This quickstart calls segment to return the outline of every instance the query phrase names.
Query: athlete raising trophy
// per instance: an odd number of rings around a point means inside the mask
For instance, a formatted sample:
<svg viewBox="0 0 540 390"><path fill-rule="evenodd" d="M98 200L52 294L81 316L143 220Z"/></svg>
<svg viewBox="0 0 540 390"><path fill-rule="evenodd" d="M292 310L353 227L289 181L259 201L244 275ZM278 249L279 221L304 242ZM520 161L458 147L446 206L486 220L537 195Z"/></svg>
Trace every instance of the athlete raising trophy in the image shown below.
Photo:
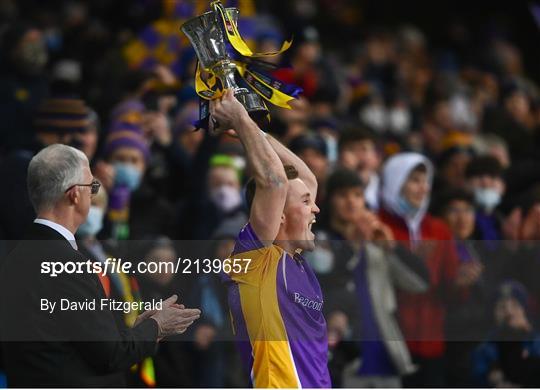
<svg viewBox="0 0 540 390"><path fill-rule="evenodd" d="M246 196L249 209L249 223L239 232L231 258L251 259L248 267L239 272L230 272L224 276L228 289L228 298L232 316L233 326L243 360L251 375L252 385L256 387L322 387L327 388L331 386L327 363L327 342L326 323L322 312L323 298L316 276L308 263L302 258L301 251L314 249L314 235L311 230L319 209L314 201L317 191L317 182L314 175L301 159L269 135L265 134L250 117L242 104L235 98L232 90L227 90L222 97L210 102L210 114L220 125L220 129L233 129L245 148L253 175L247 185Z"/></svg>

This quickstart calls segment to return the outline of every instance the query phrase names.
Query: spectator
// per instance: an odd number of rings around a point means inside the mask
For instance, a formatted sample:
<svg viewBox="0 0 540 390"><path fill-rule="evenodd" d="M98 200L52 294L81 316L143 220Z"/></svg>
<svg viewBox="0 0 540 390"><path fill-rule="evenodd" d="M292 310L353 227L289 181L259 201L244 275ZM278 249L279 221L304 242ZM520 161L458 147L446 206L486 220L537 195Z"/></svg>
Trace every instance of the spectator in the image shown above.
<svg viewBox="0 0 540 390"><path fill-rule="evenodd" d="M414 361L419 367L418 371L404 379L405 386L433 386L445 384L444 369L445 340L444 325L446 310L446 301L442 298L455 296L457 286L467 283L464 279L458 280L457 275L459 263L458 256L449 230L443 222L427 213L430 197L433 169L431 162L425 157L416 153L399 153L386 161L382 170L381 205L379 214L381 221L390 227L396 240L405 242L412 250L423 258L429 271L430 288L427 292L418 294L401 291L398 295L398 317Z"/></svg>
<svg viewBox="0 0 540 390"><path fill-rule="evenodd" d="M528 297L526 289L519 282L509 281L502 284L499 289L493 307L494 328L487 340L475 350L473 358L473 370L477 385L495 387L538 387L540 383L537 372L540 368L540 336L531 323L528 313Z"/></svg>
<svg viewBox="0 0 540 390"><path fill-rule="evenodd" d="M310 104L308 100L301 96L298 100L294 100L291 102L292 110L282 109L276 109L272 116L272 120L269 124L268 131L276 135L280 140L286 144L290 142L294 138L308 131L308 127L310 111Z"/></svg>
<svg viewBox="0 0 540 390"><path fill-rule="evenodd" d="M536 158L534 151L536 141L534 135L536 123L533 118L530 97L526 90L516 82L510 82L503 86L500 107L498 110L494 110L487 117L485 121L484 127L487 132L491 132L500 136L508 143L511 159L515 160L529 158Z"/></svg>
<svg viewBox="0 0 540 390"><path fill-rule="evenodd" d="M90 161L92 161L96 154L98 145L100 129L99 118L97 114L94 110L90 110L88 117L88 126L84 129L74 135L74 139L72 144L78 147L87 156Z"/></svg>
<svg viewBox="0 0 540 390"><path fill-rule="evenodd" d="M495 157L485 156L474 158L468 165L466 170L467 186L474 194L477 209L476 216L476 222L477 238L485 240L497 240L501 239L500 218L495 210L500 203L505 191L505 182L503 176L504 171L500 163Z"/></svg>
<svg viewBox="0 0 540 390"><path fill-rule="evenodd" d="M107 137L104 152L108 162L114 169L114 177L109 197L109 208L107 214L109 230L106 234L115 239L143 239L146 235L165 234L172 234L173 220L173 214L172 207L160 194L155 192L144 180L148 160L150 154L147 142L143 136L141 128L136 125L125 123L117 123Z"/></svg>
<svg viewBox="0 0 540 390"><path fill-rule="evenodd" d="M338 152L339 124L336 118L327 117L329 118L316 118L310 123L310 127L325 140L327 149L327 156L330 168L336 165L338 157Z"/></svg>
<svg viewBox="0 0 540 390"><path fill-rule="evenodd" d="M80 226L76 233L76 238L80 244L80 251L86 256L103 263L112 258L122 258L113 254L119 254L119 248L106 245L96 239L97 234L101 231L107 206L107 192L102 188L93 198L86 221ZM121 271L105 274L97 274L107 298L111 298L123 302L141 302L141 296L138 282L135 276ZM132 386L137 384L152 387L157 383L154 373L154 363L152 358L146 358L132 370L126 371L127 382ZM118 321L129 327L133 326L139 313L136 309L126 312L113 312Z"/></svg>
<svg viewBox="0 0 540 390"><path fill-rule="evenodd" d="M378 171L381 159L377 149L376 139L368 130L362 129L349 129L340 135L338 147L339 153L338 161L340 166L357 172L362 182L366 183L365 194L366 205L373 210L377 210L379 206L379 196L378 192L379 186L379 180Z"/></svg>
<svg viewBox="0 0 540 390"><path fill-rule="evenodd" d="M231 331L227 310L226 293L218 275L211 273L191 277L189 285L188 302L200 305L203 314L201 322L193 328L192 337L193 342L188 345L191 358L193 381L194 387L225 387L236 384L246 386L241 378L243 377L240 359L236 352L232 350L232 346L223 341ZM203 255L213 261L219 260L226 265L225 259L229 259L233 250L236 236L239 230L248 222L244 215L240 214L226 219L213 231L212 240L208 242L210 247L202 251L199 245L193 249L193 258ZM231 368L226 371L226 365Z"/></svg>
<svg viewBox="0 0 540 390"><path fill-rule="evenodd" d="M19 22L13 24L3 32L1 39L2 58L0 60L0 67L2 75L0 79L0 114L2 118L2 125L0 129L0 144L4 152L16 148L24 147L33 140L32 127L34 117L39 104L48 94L47 80L43 72L48 60L47 48L42 31L32 25Z"/></svg>
<svg viewBox="0 0 540 390"><path fill-rule="evenodd" d="M186 304L189 288L182 281L181 275L175 274L173 269L165 264L170 263L175 263L178 258L178 252L174 243L167 236L148 236L143 240L129 243L129 255L137 262L156 263L157 272L146 272L137 275L140 298L144 301L155 299L160 299L170 293L177 294L183 297ZM186 337L175 335L162 342L156 354L152 359L141 362L137 370L129 375L131 387L170 387L195 386L194 377L192 370L192 359L186 342Z"/></svg>
<svg viewBox="0 0 540 390"><path fill-rule="evenodd" d="M187 100L178 111L174 118L172 130L173 134L173 139L166 157L169 175L166 177L169 200L175 202L187 199L186 195L189 190L189 185L188 181L194 157L203 139L204 135L204 131L195 131L194 123L199 119L199 103L195 100Z"/></svg>
<svg viewBox="0 0 540 390"><path fill-rule="evenodd" d="M89 125L89 109L83 100L74 98L50 98L41 102L34 118L35 137L32 143L22 148L11 151L0 163L0 173L4 178L4 183L11 191L3 191L0 195L0 203L12 205L8 208L4 207L0 208L0 232L4 238L13 240L21 238L25 228L33 219L35 215L27 193L25 179L28 165L32 157L44 147L57 143L70 144L76 135L87 130Z"/></svg>
<svg viewBox="0 0 540 390"><path fill-rule="evenodd" d="M531 306L531 313L534 320L540 319L538 309L540 301L540 289L537 280L537 276L540 269L540 249L537 243L540 238L540 188L537 184L535 187L516 197L513 206L503 222L503 233L507 241L506 250L504 254L507 260L507 267L505 271L505 276L516 280L522 283L526 288L530 294Z"/></svg>
<svg viewBox="0 0 540 390"><path fill-rule="evenodd" d="M472 138L469 134L457 133L453 133L444 138L444 148L442 152L438 157L437 166L439 174L434 185L434 192L464 188L466 179L465 177L466 167L474 156L474 152L472 148Z"/></svg>
<svg viewBox="0 0 540 390"><path fill-rule="evenodd" d="M430 157L434 158L442 153L443 149L443 139L450 133L457 130L451 116L450 101L447 96L439 96L432 91L424 106L424 121L422 129L423 147L425 153Z"/></svg>
<svg viewBox="0 0 540 390"><path fill-rule="evenodd" d="M202 193L192 194L195 198L189 204L189 208L184 211L183 218L189 228L190 236L195 239L207 239L211 237L214 229L227 219L243 216L246 218L242 199L240 183L241 177L241 173L232 157L221 154L216 154L207 162L209 166L205 183L203 183Z"/></svg>
<svg viewBox="0 0 540 390"><path fill-rule="evenodd" d="M322 60L321 53L321 46L319 40L319 33L312 25L305 28L297 35L299 39L292 52L290 60L291 64L291 68L284 68L275 72L274 75L285 82L297 85L302 88L306 97L312 97L316 91L321 82L320 75L318 71L320 69Z"/></svg>
<svg viewBox="0 0 540 390"><path fill-rule="evenodd" d="M447 348L446 365L448 384L453 387L467 386L470 382L472 364L471 359L471 352L478 344L489 329L489 307L496 288L504 277L506 256L493 256L484 246L483 242L473 240L475 224L474 196L465 190L449 190L439 198L438 214L443 218L448 225L455 239L455 243L460 262L458 273L466 278L469 286L466 296L459 301L449 302L446 323Z"/></svg>
<svg viewBox="0 0 540 390"><path fill-rule="evenodd" d="M401 383L400 377L416 371L395 317L395 311L397 306L394 289L397 288L417 293L426 291L429 285L428 272L422 260L395 242L391 230L365 207L362 182L354 171L339 169L328 178L328 205L331 216L329 229L316 232L320 247L308 256L320 278L322 287L327 293L326 297L327 303L326 309L330 335L335 330L330 326L343 316L349 326L336 335L336 340L329 338L334 354L345 347L339 343L355 344L361 350L361 364L353 375L345 375L340 371L332 371L334 385L348 387L399 387Z"/></svg>
<svg viewBox="0 0 540 390"><path fill-rule="evenodd" d="M289 145L290 150L301 158L316 176L319 186L316 201L321 203L324 199L324 194L326 179L329 173L329 164L327 155L328 153L327 145L322 137L316 134L305 134L292 139Z"/></svg>
<svg viewBox="0 0 540 390"><path fill-rule="evenodd" d="M484 134L478 134L475 138L473 142L473 148L477 155L487 155L492 156L498 159L503 169L507 169L511 166L511 162L507 143L500 137L494 134L490 133Z"/></svg>

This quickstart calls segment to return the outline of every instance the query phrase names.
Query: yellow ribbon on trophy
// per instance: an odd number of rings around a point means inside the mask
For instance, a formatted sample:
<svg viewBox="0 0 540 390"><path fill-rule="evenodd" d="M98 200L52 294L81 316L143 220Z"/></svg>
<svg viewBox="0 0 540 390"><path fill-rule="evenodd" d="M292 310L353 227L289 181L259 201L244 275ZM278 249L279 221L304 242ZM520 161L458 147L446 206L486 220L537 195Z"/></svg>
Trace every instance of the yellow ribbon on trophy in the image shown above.
<svg viewBox="0 0 540 390"><path fill-rule="evenodd" d="M291 109L289 102L295 98L275 88L263 79L264 76L248 69L247 65L241 62L236 61L235 64L240 75L250 86L253 90L266 100L275 105L284 108ZM224 92L217 86L217 77L210 72L207 80L202 80L201 71L198 63L197 65L195 79L196 93L202 98L206 100L212 100L221 97Z"/></svg>
<svg viewBox="0 0 540 390"><path fill-rule="evenodd" d="M263 98L275 105L283 108L292 109L292 108L289 104L290 101L295 99L294 97L289 95L270 85L267 81L263 80L264 76L248 69L247 65L237 61L236 66L239 73L246 82Z"/></svg>
<svg viewBox="0 0 540 390"><path fill-rule="evenodd" d="M217 78L211 71L207 72L209 73L208 79L206 81L202 79L200 67L199 62L197 62L195 78L195 85L196 93L202 98L206 100L212 100L221 97L223 93L222 89L218 89Z"/></svg>
<svg viewBox="0 0 540 390"><path fill-rule="evenodd" d="M224 30L229 41L236 51L246 57L254 57L252 58L274 56L282 53L288 49L292 45L292 40L284 42L278 51L262 53L254 53L248 46L242 38L235 22L219 0L211 2L211 7L219 12L224 24Z"/></svg>

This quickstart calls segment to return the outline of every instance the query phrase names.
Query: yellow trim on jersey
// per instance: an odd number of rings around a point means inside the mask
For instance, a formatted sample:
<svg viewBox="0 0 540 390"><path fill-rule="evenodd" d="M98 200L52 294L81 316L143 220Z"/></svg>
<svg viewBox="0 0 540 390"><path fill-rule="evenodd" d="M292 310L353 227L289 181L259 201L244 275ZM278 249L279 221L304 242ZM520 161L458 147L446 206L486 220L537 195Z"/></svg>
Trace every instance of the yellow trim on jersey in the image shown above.
<svg viewBox="0 0 540 390"><path fill-rule="evenodd" d="M253 367L253 386L265 388L294 388L301 387L292 356L283 319L280 312L277 291L277 272L279 261L283 254L283 250L276 245L242 253L242 258L250 258L251 262L246 272L228 274L238 285L242 310L250 341L254 360Z"/></svg>

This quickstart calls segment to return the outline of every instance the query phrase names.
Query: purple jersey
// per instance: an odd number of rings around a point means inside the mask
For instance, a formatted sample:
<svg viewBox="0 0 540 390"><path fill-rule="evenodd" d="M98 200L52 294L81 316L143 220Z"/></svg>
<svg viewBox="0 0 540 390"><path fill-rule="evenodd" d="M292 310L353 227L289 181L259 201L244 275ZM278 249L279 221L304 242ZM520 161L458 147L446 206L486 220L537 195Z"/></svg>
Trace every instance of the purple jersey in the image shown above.
<svg viewBox="0 0 540 390"><path fill-rule="evenodd" d="M322 312L323 300L321 289L314 273L309 265L299 254L293 258L281 248L275 245L264 247L249 224L240 231L231 258L250 259L249 265L240 272L231 272L223 277L228 289L228 296L234 330L243 360L251 373L251 380L254 387L291 387L327 388L331 386L327 363L328 346L327 341L326 323Z"/></svg>

